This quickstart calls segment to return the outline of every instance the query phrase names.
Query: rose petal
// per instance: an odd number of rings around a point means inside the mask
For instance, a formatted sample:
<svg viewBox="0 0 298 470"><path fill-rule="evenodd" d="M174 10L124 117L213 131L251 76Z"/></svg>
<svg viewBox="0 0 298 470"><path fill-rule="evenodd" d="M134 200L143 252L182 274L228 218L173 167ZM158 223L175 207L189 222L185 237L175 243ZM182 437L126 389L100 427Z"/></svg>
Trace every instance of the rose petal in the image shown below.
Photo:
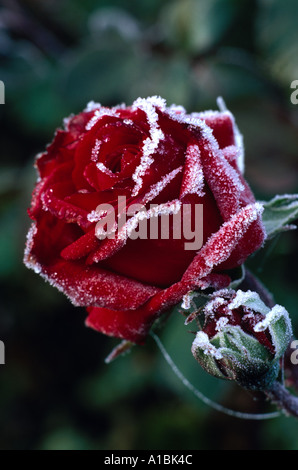
<svg viewBox="0 0 298 470"><path fill-rule="evenodd" d="M143 344L148 333L156 316L148 313L147 308L139 308L135 310L126 310L116 311L111 309L91 307L87 309L89 315L86 320L86 326L90 327L102 333L110 336L122 338L135 343Z"/></svg>

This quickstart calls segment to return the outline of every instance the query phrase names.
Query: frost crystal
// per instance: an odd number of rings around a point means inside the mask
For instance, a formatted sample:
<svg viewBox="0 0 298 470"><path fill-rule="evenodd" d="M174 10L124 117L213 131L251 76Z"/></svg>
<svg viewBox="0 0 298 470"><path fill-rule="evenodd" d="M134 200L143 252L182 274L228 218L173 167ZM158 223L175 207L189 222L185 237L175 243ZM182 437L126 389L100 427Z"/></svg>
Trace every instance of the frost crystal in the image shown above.
<svg viewBox="0 0 298 470"><path fill-rule="evenodd" d="M98 162L97 164L96 162L96 167L101 171L106 174L110 176L113 176L113 172L105 166L102 162Z"/></svg>
<svg viewBox="0 0 298 470"><path fill-rule="evenodd" d="M185 166L184 179L182 185L181 193L180 197L183 197L188 194L196 194L201 197L204 196L204 176L200 158L200 150L198 145L189 145L187 149L186 156L186 162Z"/></svg>
<svg viewBox="0 0 298 470"><path fill-rule="evenodd" d="M216 326L216 328L215 328L217 332L219 332L223 330L228 324L229 323L229 319L226 317L222 317L217 321Z"/></svg>
<svg viewBox="0 0 298 470"><path fill-rule="evenodd" d="M222 97L218 97L217 102L217 104L221 112L223 112L228 113L232 121L233 125L236 144L236 146L238 150L237 157L237 161L238 167L241 173L244 174L245 170L245 153L243 137L239 130L234 117L232 113L228 111L227 107Z"/></svg>
<svg viewBox="0 0 298 470"><path fill-rule="evenodd" d="M181 208L181 203L179 200L175 200L168 203L164 203L151 208L148 210L144 210L140 211L127 221L122 230L120 231L119 236L120 239L125 240L131 236L132 232L136 229L138 225L142 220L149 219L153 217L157 217L163 215L174 215L178 213Z"/></svg>
<svg viewBox="0 0 298 470"><path fill-rule="evenodd" d="M185 310L189 310L191 306L192 295L191 297L190 293L187 293L187 294L183 296L182 302L181 304L181 308Z"/></svg>
<svg viewBox="0 0 298 470"><path fill-rule="evenodd" d="M112 109L104 107L100 107L99 109L96 109L93 116L89 121L86 126L86 130L88 131L91 130L94 125L104 116L114 116L114 117L118 115L116 109Z"/></svg>
<svg viewBox="0 0 298 470"><path fill-rule="evenodd" d="M220 306L225 304L226 302L226 300L224 298L220 297L216 297L216 298L207 303L205 307L204 308L204 313L207 315L212 315Z"/></svg>
<svg viewBox="0 0 298 470"><path fill-rule="evenodd" d="M87 216L87 220L90 222L97 222L101 220L101 219L107 215L107 211L106 210L102 210L94 209L96 210L92 210Z"/></svg>
<svg viewBox="0 0 298 470"><path fill-rule="evenodd" d="M236 309L242 306L245 306L257 312L265 314L269 311L268 307L263 303L259 296L256 292L248 291L244 292L240 290L238 290L236 294L236 296L229 305L228 308L231 310Z"/></svg>
<svg viewBox="0 0 298 470"><path fill-rule="evenodd" d="M214 357L214 358L218 360L223 359L223 357L220 351L213 345L210 342L207 334L200 330L197 334L195 339L192 344L192 348L191 348L194 355L195 355L196 350L198 349L203 351L205 355Z"/></svg>
<svg viewBox="0 0 298 470"><path fill-rule="evenodd" d="M267 314L265 319L255 325L254 330L256 332L260 332L264 331L273 323L277 321L282 317L286 318L288 317L288 313L284 307L279 305L275 305L271 311Z"/></svg>
<svg viewBox="0 0 298 470"><path fill-rule="evenodd" d="M151 186L149 192L141 199L140 203L142 204L146 204L156 198L171 181L175 178L177 174L181 172L183 168L184 167L180 166L168 174L163 177L162 178L159 182Z"/></svg>
<svg viewBox="0 0 298 470"><path fill-rule="evenodd" d="M87 105L84 111L86 112L90 112L93 111L102 107L101 104L93 101L90 101Z"/></svg>
<svg viewBox="0 0 298 470"><path fill-rule="evenodd" d="M95 162L97 161L100 148L102 143L101 140L97 139L95 140L95 144L91 152L91 160Z"/></svg>
<svg viewBox="0 0 298 470"><path fill-rule="evenodd" d="M144 140L141 160L140 164L136 169L132 177L136 184L133 190L132 196L136 196L139 192L142 186L142 179L146 172L153 162L152 156L158 147L159 143L164 137L164 135L158 124L158 115L155 108L165 109L165 100L156 96L145 99L139 98L133 103L132 109L140 109L146 113L147 119L150 126L150 136Z"/></svg>

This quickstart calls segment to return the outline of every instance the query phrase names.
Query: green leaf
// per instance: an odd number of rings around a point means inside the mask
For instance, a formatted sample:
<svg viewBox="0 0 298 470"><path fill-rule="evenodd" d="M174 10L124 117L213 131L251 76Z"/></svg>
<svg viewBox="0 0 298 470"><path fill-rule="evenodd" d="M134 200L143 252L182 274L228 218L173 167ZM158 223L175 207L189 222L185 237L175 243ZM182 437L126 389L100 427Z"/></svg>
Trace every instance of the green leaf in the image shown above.
<svg viewBox="0 0 298 470"><path fill-rule="evenodd" d="M289 230L296 229L296 226L291 224L294 220L298 219L298 197L297 193L292 195L278 195L268 202L262 203L264 207L263 220L267 234L268 238L272 238L278 234L285 231Z"/></svg>

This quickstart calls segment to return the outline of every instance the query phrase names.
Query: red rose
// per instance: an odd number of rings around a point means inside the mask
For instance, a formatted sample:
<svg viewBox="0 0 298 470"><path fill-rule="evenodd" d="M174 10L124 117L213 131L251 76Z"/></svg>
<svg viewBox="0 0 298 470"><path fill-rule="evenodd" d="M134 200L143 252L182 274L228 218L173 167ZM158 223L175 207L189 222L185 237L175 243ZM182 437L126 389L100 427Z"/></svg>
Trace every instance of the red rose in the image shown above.
<svg viewBox="0 0 298 470"><path fill-rule="evenodd" d="M257 203L242 175L242 144L233 117L230 112L214 112L187 114L182 107L167 107L161 98L137 99L131 107L120 106L111 109L92 103L81 113L66 120L64 130L58 130L53 141L36 162L39 178L33 194L29 215L34 222L29 232L24 261L27 266L33 269L68 296L74 305L88 307L87 325L108 335L125 338L134 342L143 342L155 318L177 303L191 290L210 287L219 288L226 287L230 281L229 270L242 264L246 258L261 246L265 237L261 217L262 207ZM170 239L131 239L127 228L136 225L138 214L129 216L125 228L114 227L114 237L102 239L96 229L103 214L98 208L109 203L118 217L136 203L144 204L148 211L145 217L150 222L149 205L155 204L160 214L169 214L170 228L173 223L173 215L187 205L191 208L188 217L192 216L198 204L203 205L203 245L201 249L185 249L185 237L176 240L171 231ZM126 207L120 207L117 202L122 198L126 201Z"/></svg>

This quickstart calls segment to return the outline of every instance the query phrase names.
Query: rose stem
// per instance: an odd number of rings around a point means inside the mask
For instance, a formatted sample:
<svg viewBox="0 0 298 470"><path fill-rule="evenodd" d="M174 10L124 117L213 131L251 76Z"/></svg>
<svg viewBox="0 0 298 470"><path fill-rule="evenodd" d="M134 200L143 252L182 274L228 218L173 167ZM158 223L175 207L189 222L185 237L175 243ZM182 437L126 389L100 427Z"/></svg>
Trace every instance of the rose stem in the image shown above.
<svg viewBox="0 0 298 470"><path fill-rule="evenodd" d="M292 395L282 384L278 382L274 382L271 388L265 391L265 393L271 402L275 403L278 407L282 408L286 413L294 417L298 417L298 398Z"/></svg>

